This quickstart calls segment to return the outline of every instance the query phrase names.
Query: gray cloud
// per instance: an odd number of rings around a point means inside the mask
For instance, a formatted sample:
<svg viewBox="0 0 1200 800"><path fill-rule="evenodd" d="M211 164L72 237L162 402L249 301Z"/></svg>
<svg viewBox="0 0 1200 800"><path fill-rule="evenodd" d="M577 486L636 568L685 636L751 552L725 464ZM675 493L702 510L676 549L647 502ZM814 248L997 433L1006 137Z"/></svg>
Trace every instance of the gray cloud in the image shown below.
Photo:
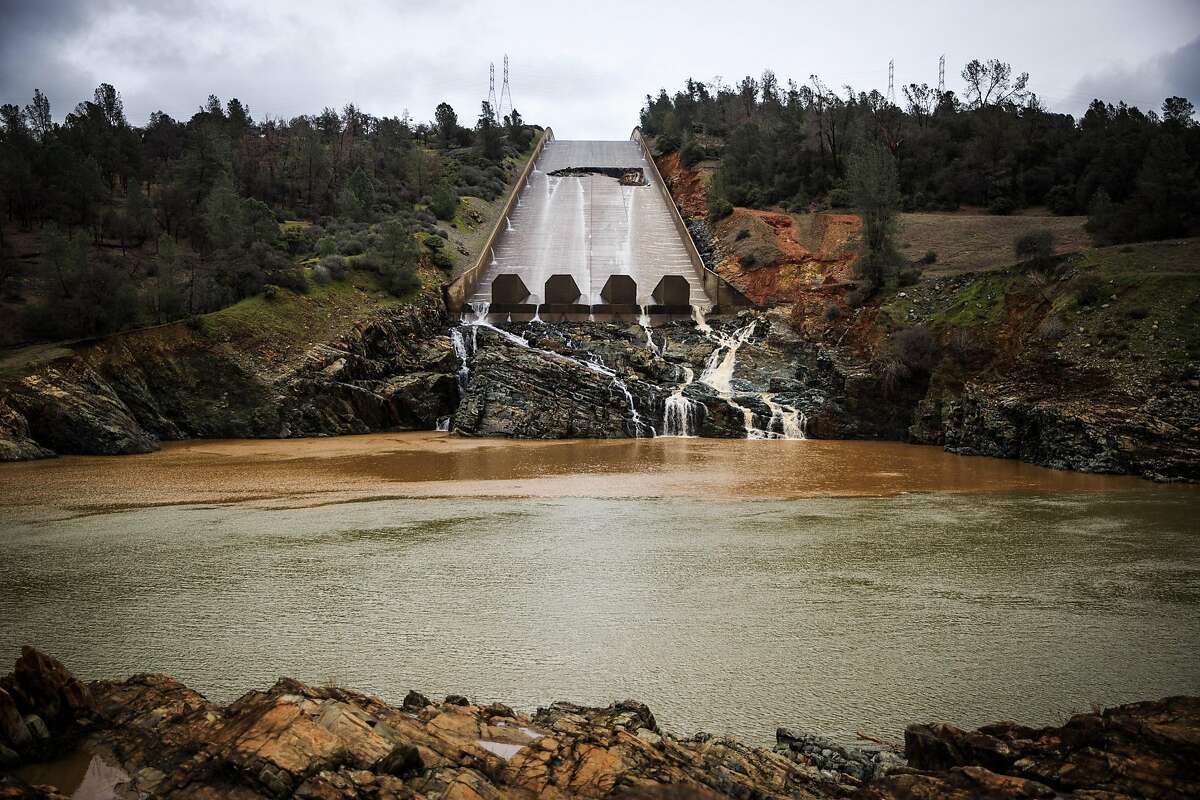
<svg viewBox="0 0 1200 800"><path fill-rule="evenodd" d="M158 108L185 119L211 94L242 99L255 114L288 117L352 101L374 114L398 114L407 108L416 119L429 119L438 101L449 100L464 121L473 120L486 93L487 65L512 55L514 101L527 120L552 125L561 136L626 137L646 93L678 88L689 75L706 81L719 74L729 83L770 66L782 80L818 73L830 86L886 87L888 59L896 59L896 83L935 82L937 57L946 53L948 86L957 88L960 65L971 58L1000 57L1033 74L1032 86L1053 108L1078 114L1093 93L1156 106L1167 93L1196 95L1196 41L1200 34L1200 5L1194 0L1146 0L1136 5L1118 0L1021 0L985 5L933 0L899 10L893 3L871 0L844 5L715 0L607 0L596 5L549 0L498 3L487 0L361 0L347 4L227 0L0 0L0 102L27 103L35 86L46 92L59 119L104 80L121 90L129 119L140 123Z"/></svg>
<svg viewBox="0 0 1200 800"><path fill-rule="evenodd" d="M1131 67L1114 66L1086 76L1077 84L1073 94L1079 98L1096 98L1113 103L1124 101L1145 111L1159 110L1164 99L1170 96L1182 96L1200 105L1200 36L1188 44L1170 52L1158 55Z"/></svg>

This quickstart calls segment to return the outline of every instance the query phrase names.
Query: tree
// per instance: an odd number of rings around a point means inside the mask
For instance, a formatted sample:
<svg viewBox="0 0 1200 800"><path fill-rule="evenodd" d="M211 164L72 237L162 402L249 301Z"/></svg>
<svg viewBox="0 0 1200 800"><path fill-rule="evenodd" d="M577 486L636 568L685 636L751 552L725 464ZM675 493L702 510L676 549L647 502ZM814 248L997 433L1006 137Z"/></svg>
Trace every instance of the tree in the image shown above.
<svg viewBox="0 0 1200 800"><path fill-rule="evenodd" d="M204 220L209 242L214 250L225 250L237 247L242 244L244 236L242 205L230 183L226 181L218 184L213 188L205 202Z"/></svg>
<svg viewBox="0 0 1200 800"><path fill-rule="evenodd" d="M459 198L453 186L443 183L435 189L431 198L430 209L438 219L449 221L453 219L457 210Z"/></svg>
<svg viewBox="0 0 1200 800"><path fill-rule="evenodd" d="M990 106L1001 106L1007 104L1017 105L1025 101L1031 95L1026 89L1029 79L1029 72L1022 72L1014 78L1010 64L993 59L984 62L974 59L964 66L961 75L968 87L968 97L974 97L973 104L975 108L980 109Z"/></svg>
<svg viewBox="0 0 1200 800"><path fill-rule="evenodd" d="M381 276L385 285L391 293L398 296L406 293L421 285L416 272L420 257L420 249L409 226L397 219L392 219L379 225L379 238L378 253L384 264Z"/></svg>
<svg viewBox="0 0 1200 800"><path fill-rule="evenodd" d="M852 154L847 167L846 186L852 200L862 219L862 232L858 270L873 288L880 286L894 270L899 261L894 239L900 197L895 159L885 146L877 142L862 143Z"/></svg>
<svg viewBox="0 0 1200 800"><path fill-rule="evenodd" d="M38 89L36 89L31 104L25 106L24 114L33 137L37 142L45 142L54 128L48 98Z"/></svg>
<svg viewBox="0 0 1200 800"><path fill-rule="evenodd" d="M481 103L481 112L476 125L477 141L483 156L490 161L497 161L503 156L503 143L500 129L495 120L495 115L488 100Z"/></svg>
<svg viewBox="0 0 1200 800"><path fill-rule="evenodd" d="M447 146L455 140L458 127L457 116L451 105L443 101L435 109L435 123L442 146Z"/></svg>

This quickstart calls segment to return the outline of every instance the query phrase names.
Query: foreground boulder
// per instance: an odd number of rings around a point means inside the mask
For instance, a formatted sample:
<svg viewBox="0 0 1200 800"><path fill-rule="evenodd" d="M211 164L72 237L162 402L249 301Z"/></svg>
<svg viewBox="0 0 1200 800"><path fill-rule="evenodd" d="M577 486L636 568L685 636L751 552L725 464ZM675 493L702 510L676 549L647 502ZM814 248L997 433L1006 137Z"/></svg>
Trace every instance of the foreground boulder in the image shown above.
<svg viewBox="0 0 1200 800"><path fill-rule="evenodd" d="M88 772L109 796L181 798L467 798L752 798L756 799L885 798L1179 798L1200 796L1200 698L1172 698L1075 717L1062 728L1031 729L1005 722L968 732L943 724L911 726L906 733L908 764L885 746L859 752L815 736L779 729L775 751L705 734L680 739L661 730L649 707L632 700L597 708L558 702L527 716L499 703L483 705L454 694L437 703L414 690L397 706L363 693L282 679L266 691L252 691L221 707L168 676L146 675L82 686L58 661L27 647L0 695L0 736L12 755L7 765L81 750L93 755ZM0 766L0 798L61 798L52 787L32 786Z"/></svg>

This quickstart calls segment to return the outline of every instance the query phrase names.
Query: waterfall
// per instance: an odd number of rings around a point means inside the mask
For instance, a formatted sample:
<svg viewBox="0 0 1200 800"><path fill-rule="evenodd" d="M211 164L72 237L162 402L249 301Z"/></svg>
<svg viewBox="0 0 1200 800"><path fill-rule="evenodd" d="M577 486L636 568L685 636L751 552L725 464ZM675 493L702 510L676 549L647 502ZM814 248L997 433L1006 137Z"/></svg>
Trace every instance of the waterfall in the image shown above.
<svg viewBox="0 0 1200 800"><path fill-rule="evenodd" d="M714 331L710 328L705 334L710 339L717 342L718 346L710 356L700 380L712 387L725 398L732 394L732 380L736 363L737 352L753 333L758 322L754 321L730 335Z"/></svg>
<svg viewBox="0 0 1200 800"><path fill-rule="evenodd" d="M506 231L508 232L512 232L513 230L512 224L510 219L506 217Z"/></svg>
<svg viewBox="0 0 1200 800"><path fill-rule="evenodd" d="M694 306L693 311L698 330L717 345L707 361L700 380L713 388L730 407L742 414L747 439L805 439L804 427L805 421L804 415L797 409L777 402L771 393L760 393L759 397L771 411L771 417L765 429L757 427L753 409L738 403L733 397L732 381L736 365L737 351L753 334L757 322L752 322L730 334L715 331L704 322L703 313L699 308Z"/></svg>
<svg viewBox="0 0 1200 800"><path fill-rule="evenodd" d="M684 396L684 389L694 381L694 371L689 367L683 365L684 379L667 399L664 406L663 435L675 437L689 437L693 436L694 423L699 414L698 407L698 402Z"/></svg>
<svg viewBox="0 0 1200 800"><path fill-rule="evenodd" d="M472 344L469 350L461 328L457 327L450 330L451 342L456 355L461 363L457 373L457 378L460 401L465 395L469 379L470 370L468 361L474 350L474 332L472 328Z"/></svg>
<svg viewBox="0 0 1200 800"><path fill-rule="evenodd" d="M567 361L602 375L610 379L612 387L621 392L628 406L633 427L633 437L639 438L647 435L651 437L657 435L654 427L644 422L637 408L635 400L627 385L613 370L606 367L596 355L590 354L588 360L582 360L557 352L540 348L532 348L528 341L521 337L490 324L486 320L488 312L488 303L480 303L475 317L467 321L466 325L472 330L472 340L471 355L475 350L474 332L481 327L496 333L511 343L523 347L534 349L538 352L552 358Z"/></svg>
<svg viewBox="0 0 1200 800"><path fill-rule="evenodd" d="M535 312L534 316L531 321L535 323L544 324L540 317L540 304L535 304Z"/></svg>
<svg viewBox="0 0 1200 800"><path fill-rule="evenodd" d="M655 342L651 330L651 321L645 305L640 305L639 325L642 327L645 333L648 347L655 355L662 356L665 350L665 345L661 349Z"/></svg>
<svg viewBox="0 0 1200 800"><path fill-rule="evenodd" d="M450 429L450 416L438 418L435 430L438 432L448 432Z"/></svg>

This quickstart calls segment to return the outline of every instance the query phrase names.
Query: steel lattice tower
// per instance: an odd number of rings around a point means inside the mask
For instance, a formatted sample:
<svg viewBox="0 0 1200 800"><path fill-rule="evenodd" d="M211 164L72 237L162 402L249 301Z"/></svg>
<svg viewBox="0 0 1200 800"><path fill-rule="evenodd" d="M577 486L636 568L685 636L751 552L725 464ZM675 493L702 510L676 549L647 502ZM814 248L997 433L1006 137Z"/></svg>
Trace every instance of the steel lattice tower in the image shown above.
<svg viewBox="0 0 1200 800"><path fill-rule="evenodd" d="M504 115L503 110L506 99L509 114L513 111L513 104L510 86L509 57L505 53L503 63L503 78L497 114L498 121L502 123Z"/></svg>

